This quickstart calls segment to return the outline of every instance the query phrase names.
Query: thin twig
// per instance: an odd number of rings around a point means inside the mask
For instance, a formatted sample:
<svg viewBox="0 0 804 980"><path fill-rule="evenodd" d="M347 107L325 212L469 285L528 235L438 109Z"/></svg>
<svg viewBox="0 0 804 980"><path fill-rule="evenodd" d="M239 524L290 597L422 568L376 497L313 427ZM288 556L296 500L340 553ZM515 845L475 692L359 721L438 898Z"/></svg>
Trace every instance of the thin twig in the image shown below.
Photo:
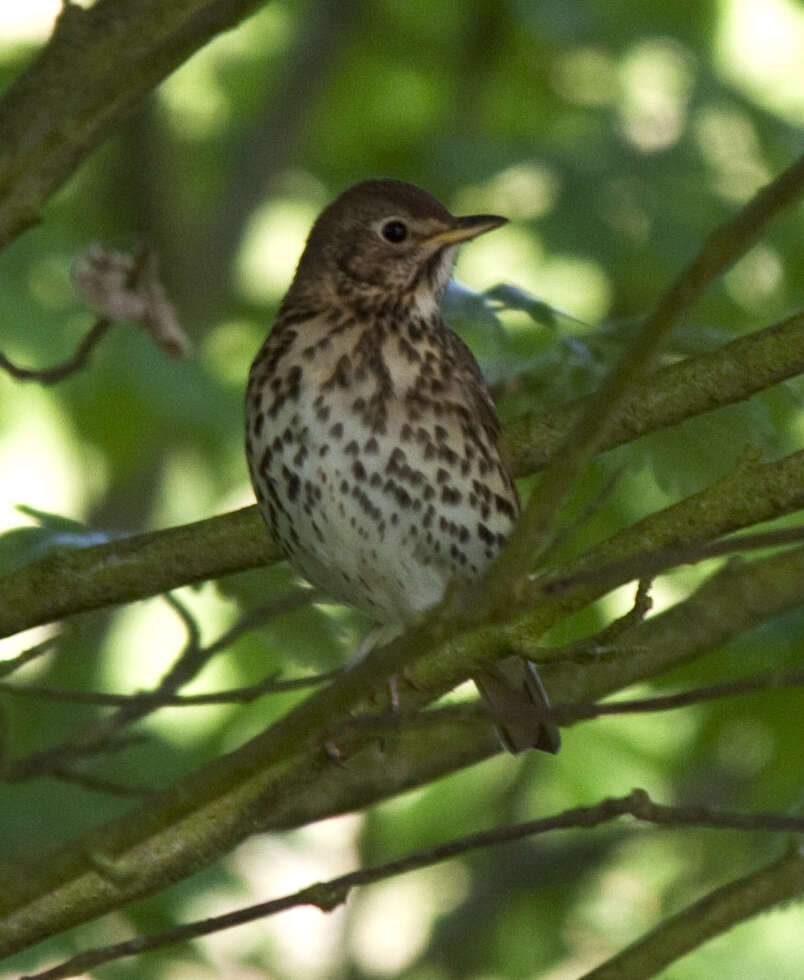
<svg viewBox="0 0 804 980"><path fill-rule="evenodd" d="M266 917L296 906L311 905L326 912L331 911L344 902L352 889L445 861L480 848L512 842L532 835L575 828L591 828L628 814L642 821L677 828L685 827L792 832L804 831L804 816L790 816L771 813L748 814L719 811L704 807L682 807L666 806L653 802L644 790L635 790L626 796L606 799L594 806L573 808L555 816L476 833L375 866L346 874L322 883L311 885L293 894L160 932L108 946L86 951L48 970L21 978L21 980L54 980L74 976L108 962L150 951Z"/></svg>
<svg viewBox="0 0 804 980"><path fill-rule="evenodd" d="M36 381L45 385L52 385L83 369L89 361L91 354L113 324L111 318L99 317L82 340L71 357L59 364L43 369L30 369L17 366L0 351L0 367L18 381Z"/></svg>
<svg viewBox="0 0 804 980"><path fill-rule="evenodd" d="M571 542L595 515L599 513L611 497L616 489L625 468L624 464L615 468L609 475L605 483L581 511L572 523L558 530L550 547L543 557L545 562L549 562L552 556Z"/></svg>
<svg viewBox="0 0 804 980"><path fill-rule="evenodd" d="M586 636L570 644L559 647L549 648L538 644L533 648L524 635L521 642L516 644L517 652L537 664L561 662L578 663L598 663L605 659L633 652L633 647L622 639L628 632L643 622L652 607L652 599L650 595L651 580L641 579L638 585L633 605L629 611L616 619L605 628L592 636Z"/></svg>
<svg viewBox="0 0 804 980"><path fill-rule="evenodd" d="M652 712L671 710L717 699L788 688L804 686L804 671L796 671L786 674L764 673L728 682L705 686L678 693L638 699L631 699L600 703L576 703L551 705L549 716L558 725L565 726L579 721L603 716Z"/></svg>
<svg viewBox="0 0 804 980"><path fill-rule="evenodd" d="M304 677L280 679L276 671L256 684L209 693L192 695L162 694L158 690L127 695L102 692L73 690L34 685L22 686L0 681L0 693L26 698L109 707L147 707L149 712L161 707L189 707L214 704L248 703L264 695L311 687L333 679L341 673L341 668Z"/></svg>
<svg viewBox="0 0 804 980"><path fill-rule="evenodd" d="M581 586L597 585L608 580L622 582L632 578L642 578L655 575L685 564L696 564L702 561L743 551L756 550L797 544L804 540L804 526L735 536L714 541L694 542L684 546L663 548L647 551L570 575L550 578L539 587L544 594L550 595Z"/></svg>
<svg viewBox="0 0 804 980"><path fill-rule="evenodd" d="M127 798L146 799L154 795L158 791L153 787L137 787L96 776L79 772L66 766L55 766L51 769L50 774L61 781L71 783L93 792L108 794Z"/></svg>
<svg viewBox="0 0 804 980"><path fill-rule="evenodd" d="M225 649L240 636L279 615L300 608L316 598L319 594L309 589L297 589L249 611L206 647L202 646L200 627L189 609L174 595L167 593L163 597L184 624L187 635L182 652L153 690L132 695L107 694L99 692L68 691L44 686L19 686L0 682L0 692L30 698L40 697L55 701L110 706L118 710L101 721L94 721L75 736L55 746L33 753L12 763L4 774L9 781L34 778L72 761L119 749L122 729L162 707L238 702L243 703L273 691L285 691L318 684L335 676L336 671L314 677L282 680L269 678L257 684L222 692L189 696L177 695L177 691L196 677L211 658Z"/></svg>
<svg viewBox="0 0 804 980"><path fill-rule="evenodd" d="M26 664L49 652L62 638L63 633L58 633L48 637L37 644L23 651L16 656L6 661L0 662L0 677L8 676Z"/></svg>
<svg viewBox="0 0 804 980"><path fill-rule="evenodd" d="M229 646L242 635L266 624L274 618L300 609L323 598L323 594L317 590L304 587L292 590L246 612L227 630L207 647L207 651L216 653Z"/></svg>
<svg viewBox="0 0 804 980"><path fill-rule="evenodd" d="M138 733L107 733L102 737L95 739L88 735L83 742L77 739L68 741L31 754L14 762L2 775L7 782L19 782L50 772L80 758L86 758L97 755L123 751L133 745L142 744L146 739L145 735Z"/></svg>

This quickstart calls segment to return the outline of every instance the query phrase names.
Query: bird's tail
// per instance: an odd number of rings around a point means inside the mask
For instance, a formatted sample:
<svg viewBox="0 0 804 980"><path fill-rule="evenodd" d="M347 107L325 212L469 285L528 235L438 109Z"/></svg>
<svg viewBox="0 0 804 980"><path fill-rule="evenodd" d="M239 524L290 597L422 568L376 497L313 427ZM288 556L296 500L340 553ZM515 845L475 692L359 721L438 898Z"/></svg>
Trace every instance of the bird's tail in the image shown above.
<svg viewBox="0 0 804 980"><path fill-rule="evenodd" d="M554 754L560 749L561 739L558 727L545 719L549 706L549 700L536 669L531 662L515 655L501 660L474 676L474 680L483 700L493 719L502 745L508 752L517 753L534 748Z"/></svg>

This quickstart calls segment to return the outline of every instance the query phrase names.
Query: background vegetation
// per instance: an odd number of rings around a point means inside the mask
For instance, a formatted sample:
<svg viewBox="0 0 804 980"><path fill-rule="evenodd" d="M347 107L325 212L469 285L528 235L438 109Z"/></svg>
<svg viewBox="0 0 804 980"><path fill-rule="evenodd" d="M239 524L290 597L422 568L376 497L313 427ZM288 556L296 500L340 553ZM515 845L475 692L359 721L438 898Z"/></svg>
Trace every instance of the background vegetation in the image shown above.
<svg viewBox="0 0 804 980"><path fill-rule="evenodd" d="M373 174L414 180L458 212L502 212L512 224L468 247L456 274L469 291L515 283L492 300L454 291L447 312L483 362L506 420L595 391L658 298L706 237L802 151L804 14L784 0L723 0L719 3L445 2L274 2L196 53L134 107L43 208L40 222L0 254L1 351L14 363L40 368L68 358L94 319L76 297L69 274L76 255L95 239L111 247L151 246L194 352L173 361L143 331L115 326L83 370L52 388L0 376L0 573L12 574L56 545L95 545L125 535L201 520L252 503L240 438L243 383L317 212L346 185ZM306 907L198 941L97 969L98 977L456 978L577 978L704 894L783 854L780 834L610 825L499 845L358 891L330 916ZM297 829L254 836L217 863L152 897L50 940L0 966L2 978L37 969L79 950L291 892L303 885L480 829L553 813L641 787L662 802L748 811L801 812L801 692L788 690L698 704L670 712L596 719L567 729L560 756L493 757L366 809ZM282 564L175 591L180 607L159 598L91 612L5 640L0 649L7 660L55 635L53 648L13 674L15 682L70 690L132 692L154 687L183 649L192 656L255 608L274 601L259 628L235 637L181 693L208 692L332 669L355 647L367 624L348 610L312 601ZM132 801L244 743L306 694L290 691L242 704L162 708L131 728L142 738L96 755L75 751L75 739L91 743L128 709L7 696L2 704L6 774L0 825L4 859L33 857L131 809ZM801 380L793 377L750 398L644 437L595 458L562 513L565 555L577 554L653 512L802 445ZM804 242L800 206L786 211L680 323L663 355L666 366L713 350L802 309ZM764 976L794 980L804 956L799 910L786 907L736 928L667 967L671 980ZM792 600L759 625L628 694L692 688L769 669L781 673L803 665L804 614ZM43 44L49 28L0 10L0 86L8 89ZM634 584L610 592L554 628L542 642L553 648L598 632L633 603ZM655 614L688 597L718 565L663 574L651 587ZM90 84L78 46L73 85ZM41 755L69 741L66 754Z"/></svg>

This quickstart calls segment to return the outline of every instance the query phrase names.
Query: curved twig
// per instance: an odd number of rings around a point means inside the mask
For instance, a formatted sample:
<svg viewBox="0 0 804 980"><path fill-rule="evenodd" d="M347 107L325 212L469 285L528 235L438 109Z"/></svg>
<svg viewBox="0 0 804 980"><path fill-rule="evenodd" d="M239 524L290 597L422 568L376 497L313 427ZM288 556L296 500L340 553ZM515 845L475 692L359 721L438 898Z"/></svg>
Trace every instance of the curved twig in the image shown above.
<svg viewBox="0 0 804 980"><path fill-rule="evenodd" d="M319 882L287 896L153 934L84 952L57 966L20 980L59 980L77 975L106 963L150 951L270 916L294 907L312 905L328 913L345 902L352 889L435 864L478 849L513 842L532 835L574 828L591 828L628 814L642 821L675 828L693 827L763 831L804 831L804 818L770 813L750 814L721 812L703 807L666 806L653 802L644 790L635 790L626 796L607 799L593 806L573 808L555 816L476 833L375 866L351 872L325 882ZM778 902L789 895L788 891L774 899ZM804 870L804 859L798 858L800 863Z"/></svg>

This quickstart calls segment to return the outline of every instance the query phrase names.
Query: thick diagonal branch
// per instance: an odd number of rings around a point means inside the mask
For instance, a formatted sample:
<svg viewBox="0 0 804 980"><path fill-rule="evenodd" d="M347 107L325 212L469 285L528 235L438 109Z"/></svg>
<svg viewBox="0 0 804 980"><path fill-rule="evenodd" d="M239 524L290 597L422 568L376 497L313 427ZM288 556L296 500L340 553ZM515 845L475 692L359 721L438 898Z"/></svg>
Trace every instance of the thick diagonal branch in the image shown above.
<svg viewBox="0 0 804 980"><path fill-rule="evenodd" d="M0 249L39 219L45 203L145 94L218 33L232 27L268 0L100 0L89 7L65 3L50 40L3 96L0 111Z"/></svg>
<svg viewBox="0 0 804 980"><path fill-rule="evenodd" d="M804 891L804 856L792 848L784 857L746 876L723 885L660 925L652 932L605 963L585 975L581 980L648 980L659 975L664 968L713 937L744 921L781 903L800 896Z"/></svg>

